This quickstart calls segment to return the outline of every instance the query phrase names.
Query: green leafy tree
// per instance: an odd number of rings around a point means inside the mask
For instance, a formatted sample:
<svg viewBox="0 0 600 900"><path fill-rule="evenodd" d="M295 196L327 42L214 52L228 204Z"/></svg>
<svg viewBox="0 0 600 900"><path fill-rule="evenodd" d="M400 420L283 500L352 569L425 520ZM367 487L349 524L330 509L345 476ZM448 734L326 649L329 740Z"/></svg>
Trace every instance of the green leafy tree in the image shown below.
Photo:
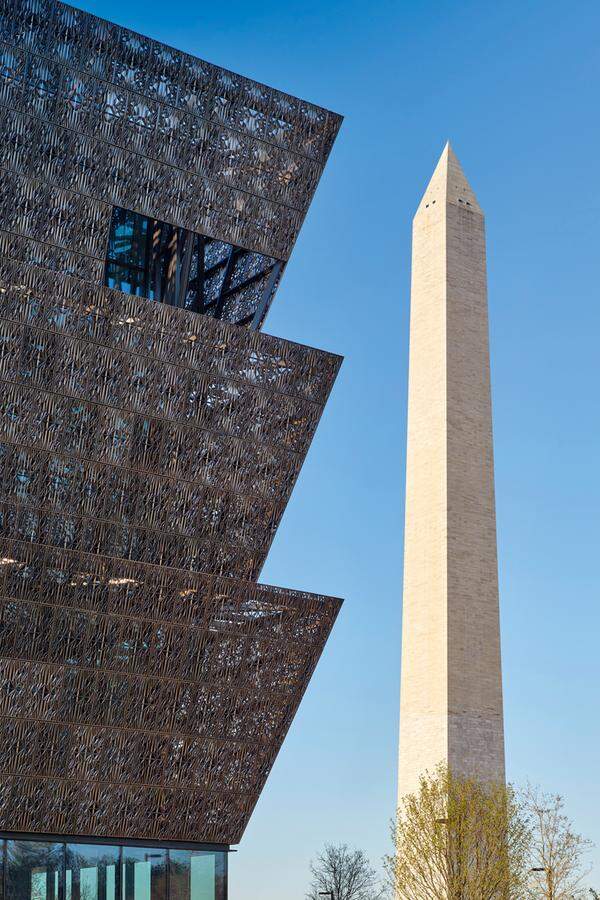
<svg viewBox="0 0 600 900"><path fill-rule="evenodd" d="M395 852L384 860L390 889L397 900L514 900L525 897L530 833L526 815L513 789L502 784L482 784L474 780L453 775L446 767L441 766L434 773L426 773L421 779L418 791L403 798L392 832Z"/></svg>

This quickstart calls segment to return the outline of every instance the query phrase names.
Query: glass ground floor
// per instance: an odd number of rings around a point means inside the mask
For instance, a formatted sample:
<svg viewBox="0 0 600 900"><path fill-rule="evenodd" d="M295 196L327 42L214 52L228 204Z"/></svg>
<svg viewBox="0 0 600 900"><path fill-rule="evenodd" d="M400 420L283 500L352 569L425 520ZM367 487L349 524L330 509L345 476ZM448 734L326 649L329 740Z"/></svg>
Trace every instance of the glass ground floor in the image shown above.
<svg viewBox="0 0 600 900"><path fill-rule="evenodd" d="M174 845L169 847L92 842L57 838L50 840L17 839L0 833L2 856L2 876L3 900L227 900L227 848L188 849Z"/></svg>

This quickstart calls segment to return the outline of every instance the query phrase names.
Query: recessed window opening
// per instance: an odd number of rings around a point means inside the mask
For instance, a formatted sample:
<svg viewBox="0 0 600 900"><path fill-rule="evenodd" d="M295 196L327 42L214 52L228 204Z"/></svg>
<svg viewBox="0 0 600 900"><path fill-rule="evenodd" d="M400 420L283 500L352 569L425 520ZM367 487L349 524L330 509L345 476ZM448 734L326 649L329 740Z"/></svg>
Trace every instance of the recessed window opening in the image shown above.
<svg viewBox="0 0 600 900"><path fill-rule="evenodd" d="M105 269L105 285L121 291L233 323L259 328L269 307L284 264L277 259L127 210L115 206L112 216Z"/></svg>

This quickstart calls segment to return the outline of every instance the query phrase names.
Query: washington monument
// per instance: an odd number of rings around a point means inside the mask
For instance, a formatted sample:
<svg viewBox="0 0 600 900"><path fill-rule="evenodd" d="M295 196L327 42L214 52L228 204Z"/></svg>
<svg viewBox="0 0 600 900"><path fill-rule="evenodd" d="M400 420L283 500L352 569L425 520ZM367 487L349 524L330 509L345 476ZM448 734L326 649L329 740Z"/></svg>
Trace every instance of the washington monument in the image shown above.
<svg viewBox="0 0 600 900"><path fill-rule="evenodd" d="M399 797L418 788L419 776L442 762L458 775L473 776L482 781L504 780L504 749L489 354L484 215L449 143L445 148L416 213L413 226L403 618L399 777Z"/></svg>

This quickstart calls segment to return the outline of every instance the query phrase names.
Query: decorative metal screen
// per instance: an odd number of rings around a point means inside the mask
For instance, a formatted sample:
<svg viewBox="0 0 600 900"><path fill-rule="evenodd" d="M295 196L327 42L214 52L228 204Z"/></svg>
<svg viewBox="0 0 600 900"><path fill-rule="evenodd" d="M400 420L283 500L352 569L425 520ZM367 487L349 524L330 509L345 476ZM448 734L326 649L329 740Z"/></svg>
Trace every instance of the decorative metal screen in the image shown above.
<svg viewBox="0 0 600 900"><path fill-rule="evenodd" d="M80 277L101 281L112 206L118 206L281 260L287 260L340 125L340 116L221 69L54 0L1 0L0 15L0 231L5 230L4 243L21 260L36 255L39 264L66 270Z"/></svg>
<svg viewBox="0 0 600 900"><path fill-rule="evenodd" d="M172 308L9 261L0 262L0 462L4 473L0 497L4 511L4 532L13 537L53 546L96 550L103 554L250 579L258 576L309 445L340 362L338 357Z"/></svg>
<svg viewBox="0 0 600 900"><path fill-rule="evenodd" d="M328 598L105 557L3 540L0 562L1 615L0 666L0 813L4 827L14 831L229 843L238 842L335 619L338 603Z"/></svg>
<svg viewBox="0 0 600 900"><path fill-rule="evenodd" d="M239 840L336 617L340 600L256 584L339 367L339 357L234 325L195 312L103 286L109 229L114 206L172 227L205 236L208 248L230 245L220 312L237 287L276 273L288 254L338 127L339 118L63 5L45 0L0 1L0 242L0 821L6 831L228 844ZM268 305L238 304L233 320L259 327ZM265 272L252 270L259 253L266 257Z"/></svg>

